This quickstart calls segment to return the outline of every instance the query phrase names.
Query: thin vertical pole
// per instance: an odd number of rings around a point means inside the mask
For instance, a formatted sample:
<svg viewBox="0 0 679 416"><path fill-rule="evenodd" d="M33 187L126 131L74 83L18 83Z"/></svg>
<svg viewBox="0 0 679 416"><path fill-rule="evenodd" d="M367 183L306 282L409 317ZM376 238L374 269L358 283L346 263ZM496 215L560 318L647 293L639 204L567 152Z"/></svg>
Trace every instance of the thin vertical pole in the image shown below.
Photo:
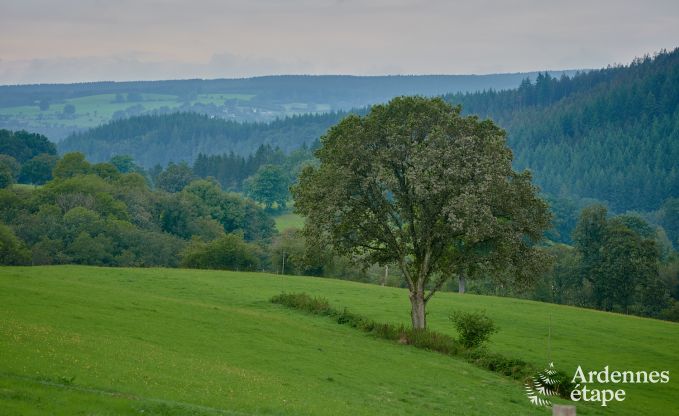
<svg viewBox="0 0 679 416"><path fill-rule="evenodd" d="M549 315L548 332L547 348L548 360L551 364L551 328L552 314L550 311Z"/></svg>

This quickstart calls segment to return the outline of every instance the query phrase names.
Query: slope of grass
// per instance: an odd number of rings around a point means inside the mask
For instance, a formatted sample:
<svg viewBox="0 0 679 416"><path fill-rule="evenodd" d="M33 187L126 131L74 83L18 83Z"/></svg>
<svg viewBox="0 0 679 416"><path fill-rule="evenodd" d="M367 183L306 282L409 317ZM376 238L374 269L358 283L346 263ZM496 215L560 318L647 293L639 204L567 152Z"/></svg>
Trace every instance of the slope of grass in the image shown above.
<svg viewBox="0 0 679 416"><path fill-rule="evenodd" d="M300 229L304 227L304 218L297 214L288 212L274 217L276 227L278 231L282 231L288 229Z"/></svg>
<svg viewBox="0 0 679 416"><path fill-rule="evenodd" d="M384 322L408 322L408 301L404 290L335 280L247 273L162 269L113 269L71 266L23 268L0 268L0 404L1 414L142 414L175 415L248 414L305 415L440 414L483 415L550 414L529 404L520 384L446 356L380 340L322 318L307 315L269 303L268 298L282 291L303 291L328 297L332 302ZM451 309L485 308L501 327L490 348L543 366L546 361L546 336L548 316L552 313L552 358L558 367L570 372L580 363L584 368L659 369L678 370L677 353L678 325L669 323L512 299L441 293L430 302L429 322L434 329L453 334L446 316ZM673 380L667 385L625 385L628 399L604 409L594 406L578 407L578 414L676 414L677 385Z"/></svg>

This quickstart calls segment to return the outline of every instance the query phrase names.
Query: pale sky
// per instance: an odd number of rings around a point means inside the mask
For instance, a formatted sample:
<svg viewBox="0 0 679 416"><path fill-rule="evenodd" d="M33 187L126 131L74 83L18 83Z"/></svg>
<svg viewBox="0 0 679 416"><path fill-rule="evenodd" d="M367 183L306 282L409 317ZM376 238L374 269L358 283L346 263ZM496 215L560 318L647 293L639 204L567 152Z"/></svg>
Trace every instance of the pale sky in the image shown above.
<svg viewBox="0 0 679 416"><path fill-rule="evenodd" d="M538 0L480 0L456 1L432 0L191 0L0 0L0 84L115 80L242 77L275 74L455 74L513 72L553 69L597 68L616 63L627 63L635 57L679 46L679 0L580 0L562 1Z"/></svg>

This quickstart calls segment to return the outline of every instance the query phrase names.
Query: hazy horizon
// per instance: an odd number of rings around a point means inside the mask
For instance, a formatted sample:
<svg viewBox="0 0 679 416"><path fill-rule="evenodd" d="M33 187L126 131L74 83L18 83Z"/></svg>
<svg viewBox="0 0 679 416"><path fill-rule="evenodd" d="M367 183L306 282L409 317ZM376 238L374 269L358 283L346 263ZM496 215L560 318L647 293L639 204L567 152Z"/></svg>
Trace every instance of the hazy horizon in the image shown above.
<svg viewBox="0 0 679 416"><path fill-rule="evenodd" d="M5 1L0 10L0 84L51 83L183 79L247 78L256 76L291 74L326 75L466 75L599 68L612 64L627 64L634 58L679 46L679 1L653 0L645 3L607 0L598 2L575 1L560 3L524 0L511 4L497 0L455 4L440 0L417 1L297 0L282 3L271 0L245 1L198 0L190 3L177 0L122 0L114 3L102 1L66 0L58 3L41 0Z"/></svg>

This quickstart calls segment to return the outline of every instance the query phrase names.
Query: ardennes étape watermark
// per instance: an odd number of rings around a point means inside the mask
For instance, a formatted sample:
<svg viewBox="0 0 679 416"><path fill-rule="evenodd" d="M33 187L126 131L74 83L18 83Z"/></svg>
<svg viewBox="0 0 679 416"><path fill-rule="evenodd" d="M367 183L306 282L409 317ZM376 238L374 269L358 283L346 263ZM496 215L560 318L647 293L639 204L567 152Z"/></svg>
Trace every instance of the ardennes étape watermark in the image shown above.
<svg viewBox="0 0 679 416"><path fill-rule="evenodd" d="M572 382L575 386L570 395L570 399L575 402L581 401L590 402L600 402L603 407L607 406L607 403L614 401L623 402L626 397L626 391L622 388L611 389L607 388L591 388L587 384L613 384L617 385L622 384L656 384L660 383L665 384L670 382L670 374L669 370L659 371L653 371L609 370L609 366L605 366L602 371L591 371L585 372L580 365L577 367Z"/></svg>

